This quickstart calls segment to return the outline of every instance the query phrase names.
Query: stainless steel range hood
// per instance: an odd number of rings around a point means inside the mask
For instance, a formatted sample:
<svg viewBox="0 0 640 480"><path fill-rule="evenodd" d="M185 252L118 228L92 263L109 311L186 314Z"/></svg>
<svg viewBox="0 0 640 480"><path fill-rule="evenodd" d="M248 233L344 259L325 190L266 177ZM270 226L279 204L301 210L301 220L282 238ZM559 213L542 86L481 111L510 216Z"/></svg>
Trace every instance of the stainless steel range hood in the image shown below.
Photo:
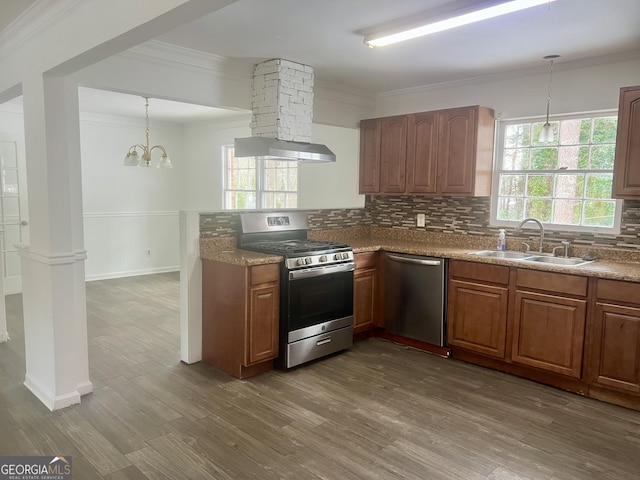
<svg viewBox="0 0 640 480"><path fill-rule="evenodd" d="M252 85L252 117L250 126L252 137L236 138L234 144L234 157L249 157L306 162L336 162L336 155L325 145L310 143L312 138L313 98L313 86L314 76L312 67L282 59L271 59L254 66Z"/></svg>
<svg viewBox="0 0 640 480"><path fill-rule="evenodd" d="M234 142L234 157L253 157L294 161L307 162L336 162L336 155L326 145L309 143L279 140L274 137L254 137L236 138Z"/></svg>

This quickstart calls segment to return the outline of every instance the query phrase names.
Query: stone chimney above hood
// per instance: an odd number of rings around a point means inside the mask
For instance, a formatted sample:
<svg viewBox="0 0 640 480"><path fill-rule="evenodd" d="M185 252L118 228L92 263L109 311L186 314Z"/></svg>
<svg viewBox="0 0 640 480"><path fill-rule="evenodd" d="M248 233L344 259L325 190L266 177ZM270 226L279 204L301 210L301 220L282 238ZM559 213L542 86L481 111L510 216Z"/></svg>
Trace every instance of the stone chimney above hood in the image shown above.
<svg viewBox="0 0 640 480"><path fill-rule="evenodd" d="M252 119L251 123L252 137L235 139L235 157L261 157L288 160L327 162L335 161L335 155L327 146L311 143L313 111L313 91L314 75L312 67L281 59L272 59L254 66L252 101Z"/></svg>

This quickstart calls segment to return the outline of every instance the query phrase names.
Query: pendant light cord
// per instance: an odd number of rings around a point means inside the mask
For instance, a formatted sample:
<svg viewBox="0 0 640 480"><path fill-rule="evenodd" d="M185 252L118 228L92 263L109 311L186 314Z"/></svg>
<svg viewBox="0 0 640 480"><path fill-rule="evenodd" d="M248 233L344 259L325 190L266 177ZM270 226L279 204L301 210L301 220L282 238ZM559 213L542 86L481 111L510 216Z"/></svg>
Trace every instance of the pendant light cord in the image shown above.
<svg viewBox="0 0 640 480"><path fill-rule="evenodd" d="M549 78L548 89L547 104L546 123L549 123L550 105L551 98L552 94L552 84L553 66L553 62L554 58L550 59Z"/></svg>

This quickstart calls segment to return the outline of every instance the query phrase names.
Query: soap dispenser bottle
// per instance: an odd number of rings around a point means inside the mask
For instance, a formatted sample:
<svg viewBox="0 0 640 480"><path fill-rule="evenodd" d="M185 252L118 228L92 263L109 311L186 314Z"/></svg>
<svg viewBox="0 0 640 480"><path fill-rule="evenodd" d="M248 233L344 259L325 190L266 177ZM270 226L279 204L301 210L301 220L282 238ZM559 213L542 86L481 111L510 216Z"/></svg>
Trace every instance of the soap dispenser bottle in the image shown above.
<svg viewBox="0 0 640 480"><path fill-rule="evenodd" d="M500 229L499 231L497 243L497 250L500 251L505 251L506 249L506 234L505 229Z"/></svg>

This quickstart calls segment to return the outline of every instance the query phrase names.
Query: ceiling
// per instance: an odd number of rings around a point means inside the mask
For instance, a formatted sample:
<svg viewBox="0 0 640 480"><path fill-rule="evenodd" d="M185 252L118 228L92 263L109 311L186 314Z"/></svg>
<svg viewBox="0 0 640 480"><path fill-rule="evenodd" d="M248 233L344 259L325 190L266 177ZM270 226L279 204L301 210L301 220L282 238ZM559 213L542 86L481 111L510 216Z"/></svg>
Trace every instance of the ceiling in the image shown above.
<svg viewBox="0 0 640 480"><path fill-rule="evenodd" d="M639 0L558 0L552 3L383 48L367 48L363 42L363 33L397 20L416 18L426 12L446 12L471 3L478 4L486 0L239 0L225 8L159 36L157 40L254 64L272 58L283 58L312 66L318 81L349 87L371 94L491 75L497 76L520 70L546 67L543 55L560 54L556 64L579 62L605 63L613 56L640 53ZM83 89L80 96L81 109L91 112L139 116L144 114L144 101L140 98L140 110L131 107L136 103L120 94ZM181 122L238 113L152 99L149 113L156 118ZM0 5L0 30L32 4L35 0L1 0Z"/></svg>

